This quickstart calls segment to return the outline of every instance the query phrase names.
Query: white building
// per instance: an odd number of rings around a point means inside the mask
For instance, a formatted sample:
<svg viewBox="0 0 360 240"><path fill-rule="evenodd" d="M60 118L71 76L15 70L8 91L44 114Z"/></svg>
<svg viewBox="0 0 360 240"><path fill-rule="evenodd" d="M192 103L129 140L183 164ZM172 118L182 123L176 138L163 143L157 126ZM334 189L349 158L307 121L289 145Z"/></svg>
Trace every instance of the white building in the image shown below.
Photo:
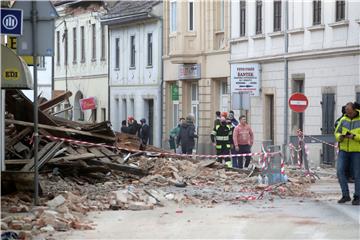
<svg viewBox="0 0 360 240"><path fill-rule="evenodd" d="M119 1L116 5L109 10L108 14L102 17L102 21L104 25L108 25L109 31L109 74L110 80L109 84L110 90L110 118L115 130L120 130L122 120L126 120L128 116L134 116L138 123L141 118L145 118L151 129L150 144L157 146L161 146L161 104L162 64L162 3L159 1Z"/></svg>
<svg viewBox="0 0 360 240"><path fill-rule="evenodd" d="M288 59L288 93L289 97L294 92L302 92L309 98L309 105L302 117L289 109L288 122L289 135L296 135L296 129L301 128L307 135L332 134L334 130L334 122L341 114L341 107L348 102L360 101L360 44L360 1L316 1L294 0L288 1L288 53L285 53L284 41L285 23L285 1L245 1L233 0L231 9L231 57L230 64L259 64L260 70L260 82L261 90L259 96L251 97L251 107L248 117L255 133L256 146L254 150L259 150L262 141L270 139L277 145L282 145L284 141L285 106L285 102L284 59ZM309 144L310 160L311 165L328 164L334 164L334 152L332 148L324 147L320 144Z"/></svg>
<svg viewBox="0 0 360 240"><path fill-rule="evenodd" d="M105 12L105 5L104 1L66 1L62 2L56 2L55 6L60 16L55 23L55 57L54 61L55 69L55 75L54 79L55 85L55 90L66 90L71 91L73 95L70 99L70 104L74 107L72 116L67 116L75 120L91 121L96 122L107 120L108 92L107 31L107 27L100 25L99 16ZM81 111L79 99L95 97L96 103L96 109Z"/></svg>

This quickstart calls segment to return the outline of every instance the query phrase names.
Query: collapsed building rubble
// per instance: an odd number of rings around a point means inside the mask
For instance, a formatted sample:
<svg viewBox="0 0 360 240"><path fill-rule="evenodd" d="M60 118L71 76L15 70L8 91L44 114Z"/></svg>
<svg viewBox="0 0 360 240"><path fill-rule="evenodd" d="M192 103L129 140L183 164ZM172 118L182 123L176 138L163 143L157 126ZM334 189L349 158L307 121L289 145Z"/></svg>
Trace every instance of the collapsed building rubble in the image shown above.
<svg viewBox="0 0 360 240"><path fill-rule="evenodd" d="M170 202L185 204L196 204L209 207L220 202L240 203L258 199L293 196L298 197L308 197L312 194L307 191L308 180L294 171L289 177L289 182L270 186L255 183L260 170L255 167L248 170L231 169L211 159L196 159L192 157L173 157L164 150L149 145L145 151L139 151L140 143L136 136L112 132L110 122L87 124L71 121L54 115L52 108L65 100L72 93L65 93L52 100L39 103L39 129L40 135L39 154L40 187L41 191L40 206L33 206L32 197L34 164L32 142L32 103L19 91L6 91L6 170L2 175L2 189L6 191L2 196L2 230L18 230L25 236L54 231L66 231L70 229L92 229L96 227L82 218L90 211L113 210L147 210L163 206Z"/></svg>

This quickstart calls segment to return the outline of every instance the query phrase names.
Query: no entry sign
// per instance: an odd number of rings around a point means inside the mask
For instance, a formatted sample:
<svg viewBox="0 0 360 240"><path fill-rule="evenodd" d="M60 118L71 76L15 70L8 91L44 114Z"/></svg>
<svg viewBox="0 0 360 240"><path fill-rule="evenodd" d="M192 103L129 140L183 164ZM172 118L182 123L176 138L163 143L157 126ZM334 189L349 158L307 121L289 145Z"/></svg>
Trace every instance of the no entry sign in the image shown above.
<svg viewBox="0 0 360 240"><path fill-rule="evenodd" d="M294 93L289 99L289 105L290 109L294 111L299 113L304 112L308 105L308 100L306 96L304 94L300 93Z"/></svg>

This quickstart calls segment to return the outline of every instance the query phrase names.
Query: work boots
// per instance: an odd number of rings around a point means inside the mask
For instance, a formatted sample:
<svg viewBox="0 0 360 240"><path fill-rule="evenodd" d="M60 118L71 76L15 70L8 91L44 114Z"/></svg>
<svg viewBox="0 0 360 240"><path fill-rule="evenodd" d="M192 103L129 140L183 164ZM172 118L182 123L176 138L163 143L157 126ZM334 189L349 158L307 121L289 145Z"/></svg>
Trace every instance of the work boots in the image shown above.
<svg viewBox="0 0 360 240"><path fill-rule="evenodd" d="M348 196L343 196L339 201L338 199L338 203L342 204L343 203L350 201L351 201L351 198Z"/></svg>
<svg viewBox="0 0 360 240"><path fill-rule="evenodd" d="M354 196L352 203L352 205L360 205L360 200L359 196Z"/></svg>

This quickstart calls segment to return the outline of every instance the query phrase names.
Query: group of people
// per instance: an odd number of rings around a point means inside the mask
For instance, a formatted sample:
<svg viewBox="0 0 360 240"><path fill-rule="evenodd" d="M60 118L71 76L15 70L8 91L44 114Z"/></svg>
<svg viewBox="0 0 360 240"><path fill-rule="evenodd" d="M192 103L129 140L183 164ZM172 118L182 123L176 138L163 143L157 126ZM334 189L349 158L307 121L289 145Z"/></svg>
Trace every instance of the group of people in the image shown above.
<svg viewBox="0 0 360 240"><path fill-rule="evenodd" d="M227 157L231 154L238 154L251 153L251 148L254 141L254 136L251 128L247 123L245 116L241 116L237 122L233 111L228 112L223 112L217 111L212 132L210 136L212 142L218 156L217 161L222 162L230 162L232 167L237 168L247 168L249 165L251 160L251 156L246 156L245 165L242 157ZM195 146L195 138L198 138L195 128L194 121L194 116L191 114L185 118L180 118L177 126L170 131L170 136L169 140L170 148L174 150L175 152L185 154L191 154ZM221 156L223 155L228 155L225 157Z"/></svg>
<svg viewBox="0 0 360 240"><path fill-rule="evenodd" d="M133 135L137 135L139 138L141 142L140 148L141 150L145 150L145 148L148 142L150 135L150 128L148 124L147 125L146 120L147 119L143 118L140 120L140 124L135 120L133 116L129 116L127 121L125 120L122 121L121 132Z"/></svg>
<svg viewBox="0 0 360 240"><path fill-rule="evenodd" d="M348 186L348 180L351 176L354 180L355 190L352 202L353 205L360 205L360 105L355 102L348 102L342 109L342 116L336 121L335 126L335 137L338 144L339 152L337 162L337 175L339 183L341 188L342 193L342 197L337 203L344 203L352 200L351 199L350 194Z"/></svg>
<svg viewBox="0 0 360 240"><path fill-rule="evenodd" d="M228 112L230 113L217 111L213 130L211 134L211 140L216 150L216 154L219 156L224 155L228 155L225 157L218 157L218 162L231 162L231 167L243 169L243 167L247 168L249 165L251 160L251 156L245 156L245 165L243 160L243 156L238 157L234 155L231 160L228 156L231 154L235 155L238 154L246 154L251 153L251 148L254 142L254 137L253 132L251 128L247 123L246 116L243 115L239 117L239 123L236 119L233 111Z"/></svg>

